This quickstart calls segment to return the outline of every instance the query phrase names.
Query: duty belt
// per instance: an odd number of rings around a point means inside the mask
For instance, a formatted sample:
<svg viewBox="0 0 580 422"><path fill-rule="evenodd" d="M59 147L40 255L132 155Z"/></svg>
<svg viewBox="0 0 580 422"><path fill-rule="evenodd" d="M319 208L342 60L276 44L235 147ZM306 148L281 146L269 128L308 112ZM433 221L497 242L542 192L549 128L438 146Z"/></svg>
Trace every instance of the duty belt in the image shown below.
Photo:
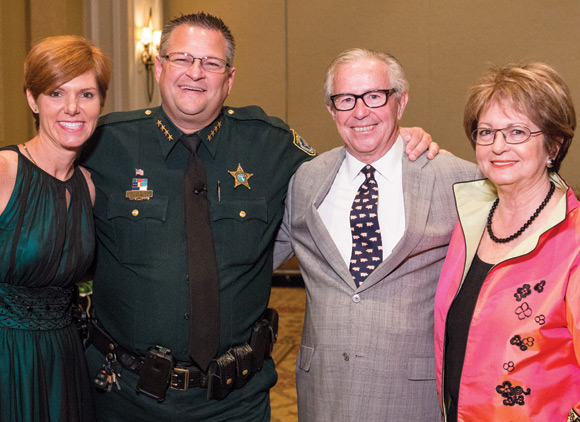
<svg viewBox="0 0 580 422"><path fill-rule="evenodd" d="M233 390L243 387L253 375L262 369L264 361L271 356L273 345L277 341L278 315L276 309L268 308L263 317L255 323L249 341L231 348L222 355L212 360L206 373L196 366L181 367L175 365L170 349L160 346L150 348L146 357L138 356L128 351L117 343L93 317L90 322L88 340L85 345L92 344L107 360L106 369L102 369L103 375L106 371L119 375L122 367L140 376L137 393L142 393L161 402L165 397L165 392L168 387L174 390L184 391L193 388L208 388L207 399L222 400ZM156 361L153 379L148 367L150 361ZM94 381L98 386L99 373ZM160 368L168 368L160 370L164 373L159 376Z"/></svg>

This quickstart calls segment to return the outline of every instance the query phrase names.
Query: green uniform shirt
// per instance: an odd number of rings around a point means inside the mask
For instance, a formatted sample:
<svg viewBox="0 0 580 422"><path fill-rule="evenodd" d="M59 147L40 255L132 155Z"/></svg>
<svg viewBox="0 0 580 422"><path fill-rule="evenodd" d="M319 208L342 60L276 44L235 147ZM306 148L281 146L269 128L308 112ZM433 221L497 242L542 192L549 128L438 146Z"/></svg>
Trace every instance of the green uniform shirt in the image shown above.
<svg viewBox="0 0 580 422"><path fill-rule="evenodd" d="M109 114L101 119L95 133L84 149L82 164L91 171L96 190L94 211L98 241L94 286L94 307L98 318L116 341L129 350L143 356L150 346L161 345L170 348L178 361L188 362L189 314L189 288L183 190L183 179L190 152L179 140L182 133L159 108ZM220 281L220 307L221 315L220 354L235 345L248 341L253 324L263 313L269 301L272 266L272 247L282 216L289 179L300 164L313 156L314 152L298 135L279 119L267 116L259 107L224 108L219 118L198 133L202 140L198 151L206 170L210 214ZM196 392L169 391L165 406L171 396L194 394L188 400L208 414L208 407L224 408L228 401L236 400L240 393L231 394L222 402L204 400L205 390ZM268 365L241 390L267 391L275 381L274 365ZM146 178L146 190L152 191L151 199L139 201L127 199L126 192L132 190L133 180ZM153 400L145 398L153 406L160 406ZM144 188L143 179L134 183ZM124 370L123 378L133 377ZM94 365L95 355L88 360Z"/></svg>

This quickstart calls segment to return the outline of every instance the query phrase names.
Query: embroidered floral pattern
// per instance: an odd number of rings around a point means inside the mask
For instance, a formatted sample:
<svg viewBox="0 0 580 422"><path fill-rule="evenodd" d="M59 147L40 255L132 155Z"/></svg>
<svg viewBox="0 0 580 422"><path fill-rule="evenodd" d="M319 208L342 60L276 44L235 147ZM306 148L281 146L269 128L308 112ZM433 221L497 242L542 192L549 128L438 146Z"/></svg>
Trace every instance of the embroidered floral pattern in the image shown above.
<svg viewBox="0 0 580 422"><path fill-rule="evenodd" d="M523 286L516 289L518 290L514 294L515 299L519 302L523 299L532 294L531 285L527 283L522 285ZM542 293L546 284L546 280L543 280L535 284L533 289L538 293Z"/></svg>
<svg viewBox="0 0 580 422"><path fill-rule="evenodd" d="M503 369L508 372L512 372L514 370L515 366L514 362L512 361L510 361L503 364Z"/></svg>
<svg viewBox="0 0 580 422"><path fill-rule="evenodd" d="M533 346L534 342L534 338L532 337L523 338L519 335L516 335L510 339L510 344L518 346L522 351L526 351L528 348Z"/></svg>
<svg viewBox="0 0 580 422"><path fill-rule="evenodd" d="M531 287L531 284L525 283L520 286L513 295L516 301L521 303L515 310L515 314L521 322L533 316L533 311L528 302L521 302L533 293L543 293L546 284L546 280L542 280ZM501 384L496 386L496 392L503 397L503 406L525 405L525 396L532 394L530 388L524 389L522 386L514 385L509 381L505 381ZM520 335L514 335L510 340L510 344L516 346L522 351L526 351L534 345L535 341L534 337L523 337ZM503 370L509 373L515 371L515 361L508 361L503 363ZM534 321L541 326L546 323L546 316L543 314L534 315ZM575 413L572 408L568 417L568 422L580 422L580 416Z"/></svg>
<svg viewBox="0 0 580 422"><path fill-rule="evenodd" d="M501 395L505 399L501 402L506 406L523 405L525 404L524 395L530 395L531 389L529 388L525 390L520 386L512 386L511 382L505 381L500 385L496 386L496 392Z"/></svg>
<svg viewBox="0 0 580 422"><path fill-rule="evenodd" d="M515 292L514 296L519 303L523 298L524 298L530 295L532 292L529 284L524 284L523 286L518 288L516 294Z"/></svg>
<svg viewBox="0 0 580 422"><path fill-rule="evenodd" d="M546 282L547 281L543 280L542 281L538 283L534 286L534 290L538 292L538 293L542 293L544 289Z"/></svg>
<svg viewBox="0 0 580 422"><path fill-rule="evenodd" d="M522 320L531 316L533 312L531 308L528 304L527 302L523 302L520 306L516 308L515 314L517 315L519 320Z"/></svg>

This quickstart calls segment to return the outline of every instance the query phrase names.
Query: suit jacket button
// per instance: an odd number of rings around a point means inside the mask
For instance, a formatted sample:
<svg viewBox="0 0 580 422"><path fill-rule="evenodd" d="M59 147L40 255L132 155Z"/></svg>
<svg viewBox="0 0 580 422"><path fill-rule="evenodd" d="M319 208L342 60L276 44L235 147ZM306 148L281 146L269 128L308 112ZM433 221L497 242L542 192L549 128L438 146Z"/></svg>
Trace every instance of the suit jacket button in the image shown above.
<svg viewBox="0 0 580 422"><path fill-rule="evenodd" d="M354 294L356 295L352 296L352 299L354 303L359 303L361 299L359 295L358 294Z"/></svg>

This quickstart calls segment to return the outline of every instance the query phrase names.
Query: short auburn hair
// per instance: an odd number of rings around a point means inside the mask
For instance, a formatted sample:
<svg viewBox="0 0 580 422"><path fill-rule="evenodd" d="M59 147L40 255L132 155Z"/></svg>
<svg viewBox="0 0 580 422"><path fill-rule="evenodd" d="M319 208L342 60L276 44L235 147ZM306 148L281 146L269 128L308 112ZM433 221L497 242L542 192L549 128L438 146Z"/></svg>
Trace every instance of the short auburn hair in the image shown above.
<svg viewBox="0 0 580 422"><path fill-rule="evenodd" d="M548 170L557 172L569 148L573 138L576 125L576 117L571 94L567 85L557 71L547 64L539 62L532 62L519 65L494 66L469 89L467 102L464 113L464 130L470 140L472 132L478 127L479 118L493 102L504 102L506 106L511 107L517 112L526 116L544 133L545 147L553 161L553 166Z"/></svg>
<svg viewBox="0 0 580 422"><path fill-rule="evenodd" d="M33 47L28 54L24 64L24 91L29 90L35 100L41 94L47 94L71 80L88 72L94 72L99 92L101 107L104 105L111 74L110 60L104 52L89 41L82 37L73 35L64 35L45 38Z"/></svg>

